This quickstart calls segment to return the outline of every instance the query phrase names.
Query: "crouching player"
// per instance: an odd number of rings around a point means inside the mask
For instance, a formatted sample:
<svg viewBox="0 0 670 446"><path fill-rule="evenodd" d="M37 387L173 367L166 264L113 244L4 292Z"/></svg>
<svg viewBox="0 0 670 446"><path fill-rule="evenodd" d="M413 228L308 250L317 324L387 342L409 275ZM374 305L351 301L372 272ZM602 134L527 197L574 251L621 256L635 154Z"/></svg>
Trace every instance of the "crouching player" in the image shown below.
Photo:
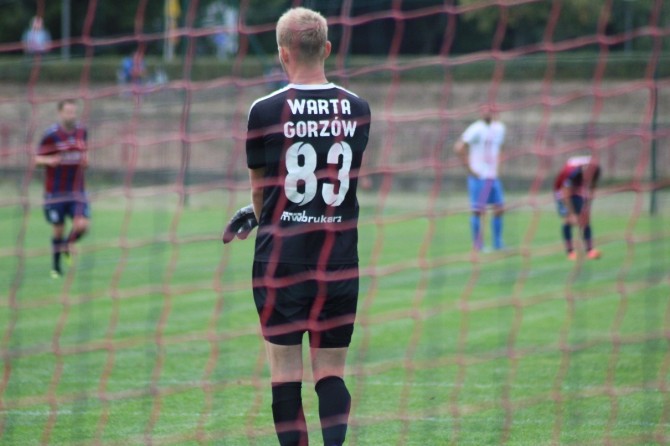
<svg viewBox="0 0 670 446"><path fill-rule="evenodd" d="M562 168L554 182L554 193L559 215L563 218L562 235L568 259L577 260L577 254L574 249L572 238L572 226L576 225L580 228L586 250L586 254L589 259L598 259L601 255L599 251L594 248L593 235L590 220L590 206L601 171L600 166L589 156L570 157Z"/></svg>
<svg viewBox="0 0 670 446"><path fill-rule="evenodd" d="M58 122L48 129L41 140L34 160L36 165L45 167L44 211L46 219L52 226L52 262L51 277L56 278L62 277L61 256L70 256L70 245L80 239L88 229L89 219L89 205L85 194L84 173L88 163L87 150L87 130L77 122L77 102L68 98L58 103ZM68 216L72 221L71 230L65 238L65 223Z"/></svg>

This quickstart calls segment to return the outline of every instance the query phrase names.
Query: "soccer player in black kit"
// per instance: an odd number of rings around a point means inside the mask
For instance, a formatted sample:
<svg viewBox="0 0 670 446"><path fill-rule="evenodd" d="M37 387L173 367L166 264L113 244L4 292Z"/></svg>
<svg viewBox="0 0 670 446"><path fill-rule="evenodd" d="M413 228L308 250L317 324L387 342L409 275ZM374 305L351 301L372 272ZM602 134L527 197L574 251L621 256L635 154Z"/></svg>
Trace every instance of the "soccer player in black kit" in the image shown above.
<svg viewBox="0 0 670 446"><path fill-rule="evenodd" d="M343 378L346 356L353 332L359 286L357 240L357 223L359 210L356 193L359 172L370 129L370 106L355 94L327 81L323 65L331 50L331 44L327 39L327 22L319 13L301 7L288 10L278 21L276 29L280 61L289 79L289 85L255 101L249 111L246 150L251 184L252 206L238 212L227 229L228 236L244 238L249 229L258 221L253 268L253 293L265 341L271 372L273 418L280 445L308 445L307 431L301 396L303 374L302 345L304 332L308 334L312 369L318 401L324 446L343 445L346 433L351 399Z"/></svg>

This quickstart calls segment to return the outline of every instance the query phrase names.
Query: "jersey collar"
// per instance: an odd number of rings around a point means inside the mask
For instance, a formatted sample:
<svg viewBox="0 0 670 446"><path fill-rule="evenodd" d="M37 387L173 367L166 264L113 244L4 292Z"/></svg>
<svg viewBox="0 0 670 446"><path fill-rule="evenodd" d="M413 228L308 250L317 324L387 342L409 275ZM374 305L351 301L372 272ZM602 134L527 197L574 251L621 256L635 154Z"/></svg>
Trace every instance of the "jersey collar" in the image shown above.
<svg viewBox="0 0 670 446"><path fill-rule="evenodd" d="M333 88L336 86L331 82L323 84L302 84L288 83L287 88L302 90L324 90Z"/></svg>

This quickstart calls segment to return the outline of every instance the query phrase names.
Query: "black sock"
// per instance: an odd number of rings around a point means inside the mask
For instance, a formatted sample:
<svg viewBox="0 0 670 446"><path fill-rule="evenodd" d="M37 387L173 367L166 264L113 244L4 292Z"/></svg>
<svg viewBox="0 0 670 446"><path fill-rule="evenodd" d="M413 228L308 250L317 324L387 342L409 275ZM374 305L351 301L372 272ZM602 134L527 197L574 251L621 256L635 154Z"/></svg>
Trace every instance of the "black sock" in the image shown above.
<svg viewBox="0 0 670 446"><path fill-rule="evenodd" d="M52 238L52 269L58 272L61 272L60 260L63 241L61 238Z"/></svg>
<svg viewBox="0 0 670 446"><path fill-rule="evenodd" d="M590 225L586 225L583 229L583 238L586 246L586 250L589 251L593 250L593 246L592 231Z"/></svg>
<svg viewBox="0 0 670 446"><path fill-rule="evenodd" d="M315 388L319 401L319 414L321 422L323 439L325 446L339 446L343 444L345 439L350 408L351 398L346 386L342 378L334 376L328 376L320 380L316 383Z"/></svg>
<svg viewBox="0 0 670 446"><path fill-rule="evenodd" d="M272 409L275 427L279 441L281 446L307 446L308 440L306 422L302 406L301 392L302 382L272 383Z"/></svg>
<svg viewBox="0 0 670 446"><path fill-rule="evenodd" d="M72 229L68 237L68 243L72 243L77 241L85 235L86 231L87 230L76 230Z"/></svg>
<svg viewBox="0 0 670 446"><path fill-rule="evenodd" d="M568 253L573 251L572 236L572 228L570 224L564 224L562 227L562 237L564 241L565 246Z"/></svg>

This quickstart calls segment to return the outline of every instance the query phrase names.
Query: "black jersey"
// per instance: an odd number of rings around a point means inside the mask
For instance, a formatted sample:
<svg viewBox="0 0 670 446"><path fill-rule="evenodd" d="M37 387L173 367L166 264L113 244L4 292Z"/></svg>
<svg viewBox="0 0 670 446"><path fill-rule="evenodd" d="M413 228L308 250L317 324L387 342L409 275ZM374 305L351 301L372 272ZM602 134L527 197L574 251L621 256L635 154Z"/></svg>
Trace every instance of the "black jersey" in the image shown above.
<svg viewBox="0 0 670 446"><path fill-rule="evenodd" d="M303 264L344 264L357 262L357 224L359 209L356 193L358 175L364 151L368 141L370 125L370 110L367 102L342 87L330 83L319 85L304 85L292 84L254 102L249 111L246 151L248 168L265 168L263 203L256 242L255 260Z"/></svg>

